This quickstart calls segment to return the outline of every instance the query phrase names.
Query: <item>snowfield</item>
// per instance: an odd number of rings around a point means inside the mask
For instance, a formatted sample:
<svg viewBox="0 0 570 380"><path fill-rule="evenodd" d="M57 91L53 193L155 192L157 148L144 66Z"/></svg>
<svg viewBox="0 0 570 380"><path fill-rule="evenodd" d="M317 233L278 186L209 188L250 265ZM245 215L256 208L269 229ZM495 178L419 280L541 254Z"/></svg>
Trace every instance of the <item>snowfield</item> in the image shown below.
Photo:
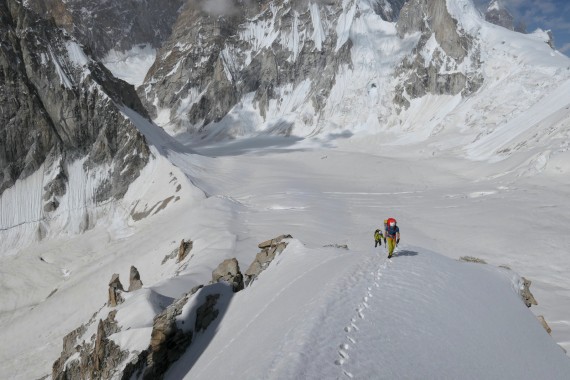
<svg viewBox="0 0 570 380"><path fill-rule="evenodd" d="M1 314L2 342L19 342L1 349L0 363L8 378L35 378L48 374L66 333L85 322L107 302L107 283L114 272L126 282L130 265L138 267L145 288L130 295L116 317L126 329L112 338L122 346L140 350L149 341L153 314L196 285L210 281L212 271L224 258L237 257L244 271L258 251L257 243L286 232L296 238L257 281L240 293L224 295L220 315L211 329L197 335L189 350L169 371L166 378L219 378L233 373L250 378L334 378L338 377L371 378L435 378L569 378L570 361L556 342L568 349L570 341L567 265L568 194L553 184L567 176L518 177L515 173L492 176L499 168L462 160L435 158L419 161L397 157L396 149L389 157L338 149L318 149L305 142L284 146L282 140L253 139L242 147L238 143L199 148L204 155L227 154L217 158L170 151L169 157L178 161L178 169L161 159L155 169L167 178L144 174L157 190L137 194L141 202L169 195L170 170L182 186L181 199L155 214L118 230L114 224L97 226L81 235L48 240L24 249L17 255L1 258L4 273L20 273L15 284L2 277L2 298L13 303ZM400 254L387 263L383 246L374 250L372 233L388 215L398 218L402 233ZM540 305L527 310L517 294L520 281L517 272L534 281L531 288ZM195 241L190 258L179 264L161 261L176 248L182 238ZM457 262L451 259L469 255L485 259L490 265ZM553 340L542 328L533 313L543 314L553 330ZM203 188L208 197L200 196L182 173L191 171L193 182ZM322 247L331 244L347 244L348 250ZM532 234L539 220L545 230ZM507 264L513 271L495 267Z"/></svg>

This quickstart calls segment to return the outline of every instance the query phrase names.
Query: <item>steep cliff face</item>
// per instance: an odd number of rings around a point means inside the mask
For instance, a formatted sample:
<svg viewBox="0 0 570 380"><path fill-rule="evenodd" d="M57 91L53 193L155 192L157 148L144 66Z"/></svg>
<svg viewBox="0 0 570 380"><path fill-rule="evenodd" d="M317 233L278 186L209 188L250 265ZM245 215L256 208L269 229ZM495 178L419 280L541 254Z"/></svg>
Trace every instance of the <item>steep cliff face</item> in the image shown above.
<svg viewBox="0 0 570 380"><path fill-rule="evenodd" d="M420 33L421 37L411 56L406 58L397 70L397 74L401 79L401 84L396 88L395 103L403 108L407 108L411 99L419 98L427 94L450 95L462 94L468 95L476 91L481 86L483 78L480 72L480 53L477 40L466 32L450 14L447 9L446 0L410 0L402 10L397 25L398 34L402 37L411 33Z"/></svg>
<svg viewBox="0 0 570 380"><path fill-rule="evenodd" d="M15 0L0 1L0 33L2 41L0 47L0 136L0 199L2 207L1 228L5 230L32 221L36 223L46 218L58 209L62 198L68 193L71 167L76 167L89 179L88 173L98 173L89 186L89 193L83 201L95 204L122 197L149 159L149 149L144 138L120 109L126 107L147 115L132 86L114 78L105 68L85 54L81 45L50 22L39 18ZM22 180L21 186L31 186L25 191L13 191L5 195L6 190L14 186L17 180ZM20 197L28 197L33 206L27 204L17 212L15 202L21 203L28 202Z"/></svg>
<svg viewBox="0 0 570 380"><path fill-rule="evenodd" d="M88 46L95 58L103 58L110 50L125 51L139 44L149 44L157 49L167 38L170 34L183 0L147 0L143 1L135 0L120 1L56 0L27 0L26 5L36 12L47 18L53 18L58 26L62 27L79 40L83 45Z"/></svg>
<svg viewBox="0 0 570 380"><path fill-rule="evenodd" d="M350 28L357 14L364 12L374 13L380 20L391 21L396 20L404 0L340 1L335 0L319 2L279 0L254 3L235 2L233 7L221 14L214 12L191 0L186 4L173 30L172 36L159 52L154 65L149 71L145 85L139 88L139 93L156 119L174 130L186 130L204 132L215 127L236 106L249 109L246 123L224 124L225 133L231 135L247 134L255 124L266 123L273 118L306 108L306 115L321 115L342 68L352 66ZM290 134L294 123L282 120L269 123L262 129L269 133ZM307 133L318 128L314 126L307 126ZM293 102L288 99L291 94L295 94ZM307 116L303 124L312 118Z"/></svg>

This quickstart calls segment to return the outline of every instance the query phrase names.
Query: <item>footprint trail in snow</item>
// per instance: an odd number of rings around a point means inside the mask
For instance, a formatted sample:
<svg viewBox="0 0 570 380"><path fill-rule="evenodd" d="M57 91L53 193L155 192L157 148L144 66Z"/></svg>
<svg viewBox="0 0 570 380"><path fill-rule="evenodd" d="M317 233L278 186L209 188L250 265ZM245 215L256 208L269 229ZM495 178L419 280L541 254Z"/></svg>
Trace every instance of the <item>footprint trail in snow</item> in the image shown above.
<svg viewBox="0 0 570 380"><path fill-rule="evenodd" d="M368 273L372 277L371 285L367 287L365 295L362 297L360 302L355 309L355 314L352 316L348 325L344 327L345 337L345 341L339 345L338 356L334 363L342 368L342 374L348 378L354 378L354 374L346 368L350 363L350 358L349 351L358 347L358 341L355 337L360 329L358 324L365 323L366 315L367 310L370 308L370 303L373 302L373 291L378 290L382 276L382 271L385 270L392 261L391 259L386 259L377 266L379 267L374 271Z"/></svg>

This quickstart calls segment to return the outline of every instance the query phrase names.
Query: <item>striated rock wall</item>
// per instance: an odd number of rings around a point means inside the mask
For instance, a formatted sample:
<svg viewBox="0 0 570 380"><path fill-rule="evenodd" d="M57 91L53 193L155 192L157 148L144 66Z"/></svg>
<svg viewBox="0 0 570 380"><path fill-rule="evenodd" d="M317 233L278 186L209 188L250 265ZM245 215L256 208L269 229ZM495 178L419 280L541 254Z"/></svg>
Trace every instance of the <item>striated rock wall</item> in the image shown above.
<svg viewBox="0 0 570 380"><path fill-rule="evenodd" d="M135 180L148 161L150 153L144 138L135 127L120 111L120 107L128 107L146 116L146 112L132 86L115 78L101 65L85 54L82 46L48 20L44 20L27 9L17 0L0 1L0 108L0 195L17 180L25 178L40 168L42 164L55 167L54 177L44 188L44 212L49 213L55 211L59 205L58 198L65 194L67 179L67 164L85 157L84 171L97 167L108 167L107 177L94 191L95 203L123 196L131 182Z"/></svg>

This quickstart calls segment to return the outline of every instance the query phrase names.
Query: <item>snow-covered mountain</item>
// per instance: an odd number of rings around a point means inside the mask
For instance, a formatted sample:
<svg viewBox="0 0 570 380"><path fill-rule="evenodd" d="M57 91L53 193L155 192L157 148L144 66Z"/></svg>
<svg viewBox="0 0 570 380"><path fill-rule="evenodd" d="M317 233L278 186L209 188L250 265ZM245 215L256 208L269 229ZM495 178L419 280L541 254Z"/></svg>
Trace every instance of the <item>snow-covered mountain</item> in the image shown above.
<svg viewBox="0 0 570 380"><path fill-rule="evenodd" d="M83 231L94 224L105 205L121 199L149 161L151 153L144 137L126 115L127 109L146 117L146 113L132 86L115 78L104 66L87 55L79 43L52 23L38 17L16 1L1 2L2 64L1 100L2 108L0 123L2 129L0 189L0 224L3 251L67 230Z"/></svg>
<svg viewBox="0 0 570 380"><path fill-rule="evenodd" d="M1 192L0 197L0 342L0 367L5 378L222 378L230 375L248 378L539 378L568 379L570 362L558 345L570 349L568 257L570 142L570 60L550 47L548 32L521 34L487 21L470 0L216 1L49 2L0 0L0 109ZM403 240L395 259L387 262L383 248L373 249L372 233L388 215L398 218ZM518 273L530 279L538 304L529 309L544 317L552 329L552 340L520 298L532 299ZM460 256L476 256L491 265L456 262ZM285 233L293 235L258 243ZM128 79L136 89L115 77Z"/></svg>

